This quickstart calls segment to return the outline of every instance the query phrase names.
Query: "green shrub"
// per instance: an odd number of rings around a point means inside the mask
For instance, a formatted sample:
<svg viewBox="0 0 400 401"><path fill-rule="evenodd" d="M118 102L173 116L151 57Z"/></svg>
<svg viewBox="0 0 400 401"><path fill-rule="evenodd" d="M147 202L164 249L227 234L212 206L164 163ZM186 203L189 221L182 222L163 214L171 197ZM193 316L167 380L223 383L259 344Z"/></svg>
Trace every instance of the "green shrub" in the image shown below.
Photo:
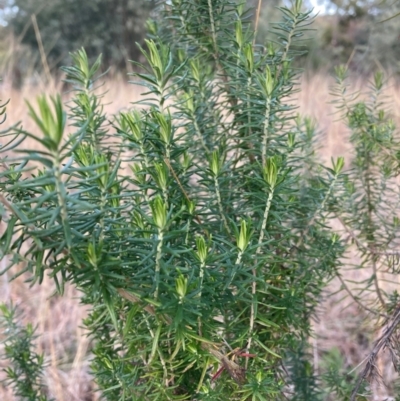
<svg viewBox="0 0 400 401"><path fill-rule="evenodd" d="M337 84L333 92L337 98L335 102L351 133L350 140L353 152L349 169L344 178L344 186L337 203L334 213L341 225L356 263L347 265L363 275L357 281L345 280L342 273L337 271L343 290L349 295L367 317L370 330L383 327L375 336L372 349L360 374L350 400L356 400L356 394L364 379L379 381L382 374L377 361L381 356L380 350L387 348L395 369L398 369L399 348L396 339L399 320L399 298L397 289L399 269L399 222L398 209L400 197L400 188L398 184L400 145L393 121L390 117L389 108L383 95L384 77L381 72L375 73L366 98L361 97L359 93L351 93L348 89L346 68L340 67L336 68Z"/></svg>
<svg viewBox="0 0 400 401"><path fill-rule="evenodd" d="M90 65L84 49L73 54L74 65L63 69L75 95L65 111L60 98L39 98L36 106L28 104L29 112L41 132L40 136L16 127L1 134L3 168L0 185L6 231L1 239L2 253L9 256L8 269L21 262L25 268L17 273L30 272L32 283L41 282L46 273L53 278L60 294L66 282L72 283L83 293L82 302L92 307L84 323L94 341L92 371L106 400L274 400L278 399L319 400L323 396L306 351L311 321L325 284L337 273L345 247L329 225L329 218L337 215L348 180L343 174L344 158L335 159L330 168L318 164L315 125L307 118L296 117L289 97L295 90L298 71L292 65L294 57L302 53L302 34L311 20L299 0L290 9L282 7L283 21L276 25L276 42L265 47L253 45L253 33L245 6L226 0L190 2L177 0L165 5L165 24L159 27L150 22L152 38L141 51L149 64L136 76L148 90L141 103L147 107L105 116L96 76L101 59ZM352 120L366 124L359 105L359 113L348 114ZM23 147L26 138L36 141L35 149ZM67 121L75 129L71 135L64 134Z"/></svg>
<svg viewBox="0 0 400 401"><path fill-rule="evenodd" d="M0 305L0 311L2 315L0 319L0 327L6 336L3 341L4 347L5 358L11 362L10 366L4 369L7 377L5 384L13 387L15 395L24 400L33 401L47 401L48 399L45 393L43 384L41 378L44 366L44 359L43 355L36 354L33 350L33 344L35 329L29 324L25 327L21 327L18 323L18 318L16 308L4 305Z"/></svg>

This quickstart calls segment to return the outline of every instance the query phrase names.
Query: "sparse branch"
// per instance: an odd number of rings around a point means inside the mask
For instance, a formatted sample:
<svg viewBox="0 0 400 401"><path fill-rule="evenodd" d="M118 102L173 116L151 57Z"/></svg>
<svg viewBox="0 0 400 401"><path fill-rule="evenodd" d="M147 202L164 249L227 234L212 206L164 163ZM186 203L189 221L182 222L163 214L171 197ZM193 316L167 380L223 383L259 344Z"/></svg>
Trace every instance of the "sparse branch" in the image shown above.
<svg viewBox="0 0 400 401"><path fill-rule="evenodd" d="M388 318L388 315L380 313L379 311L372 309L368 307L363 303L355 296L354 295L347 285L343 279L341 274L337 271L336 270L336 275L340 281L343 287L348 294L360 307L361 308L373 314L374 315L379 316L384 318Z"/></svg>
<svg viewBox="0 0 400 401"><path fill-rule="evenodd" d="M376 341L372 350L369 354L366 365L361 373L351 394L350 401L355 401L358 391L363 381L368 377L374 378L374 372L376 369L376 364L375 362L377 358L379 353L384 347L388 346L390 339L400 322L400 310L398 307L393 314L390 322L386 324L383 335Z"/></svg>

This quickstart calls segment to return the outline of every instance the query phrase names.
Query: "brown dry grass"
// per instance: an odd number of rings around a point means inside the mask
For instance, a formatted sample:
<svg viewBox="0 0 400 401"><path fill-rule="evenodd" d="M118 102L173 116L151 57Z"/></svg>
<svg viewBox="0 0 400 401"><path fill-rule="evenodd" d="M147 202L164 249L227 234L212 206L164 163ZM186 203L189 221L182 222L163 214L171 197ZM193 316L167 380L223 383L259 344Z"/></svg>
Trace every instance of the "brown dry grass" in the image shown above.
<svg viewBox="0 0 400 401"><path fill-rule="evenodd" d="M40 336L37 341L38 351L45 353L47 364L45 379L52 397L58 401L86 401L99 399L89 374L90 342L80 325L87 311L79 303L79 293L73 288L67 285L64 297L52 296L55 287L48 278L42 285L29 288L29 284L24 282L25 276L9 283L10 272L0 278L0 302L12 302L20 307L24 315L24 321L37 325ZM341 295L322 301L319 319L314 325L316 335L313 341L315 361L317 364L324 351L337 346L341 351L348 366L354 366L362 360L371 346L371 340L374 336L373 329L364 325L362 313L348 300L346 305L340 302ZM328 162L332 156L349 156L348 134L345 125L337 121L334 106L328 103L333 99L329 94L329 88L333 83L333 79L323 74L317 74L312 77L301 79L301 90L294 98L301 114L311 116L317 120L322 140L321 156ZM0 85L0 99L9 99L7 126L21 120L25 128L31 130L35 129L27 116L27 109L24 98L32 102L36 96L44 92L53 94L61 89L54 85L25 86L20 90L15 90L5 84ZM106 113L114 113L128 107L140 97L141 87L126 84L123 79L116 78L111 82L107 82L105 86L108 90L104 98ZM387 89L387 93L396 123L400 128L400 84L392 80ZM14 401L11 391L0 384L0 400ZM353 88L365 88L366 80L356 79L352 81ZM338 283L333 282L330 288L338 288ZM0 367L4 366L4 362L0 362Z"/></svg>

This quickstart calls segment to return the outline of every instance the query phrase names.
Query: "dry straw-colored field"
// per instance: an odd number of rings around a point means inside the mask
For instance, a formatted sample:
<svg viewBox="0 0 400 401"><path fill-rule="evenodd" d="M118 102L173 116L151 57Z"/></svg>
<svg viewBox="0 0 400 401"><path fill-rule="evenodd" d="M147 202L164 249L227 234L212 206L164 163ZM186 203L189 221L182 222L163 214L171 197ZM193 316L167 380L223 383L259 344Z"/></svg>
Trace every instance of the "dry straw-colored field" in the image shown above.
<svg viewBox="0 0 400 401"><path fill-rule="evenodd" d="M45 381L53 398L58 401L86 401L99 399L89 373L90 353L90 341L80 326L86 310L79 304L79 292L68 286L63 297L53 296L54 287L51 281L45 278L43 285L31 288L23 281L28 277L21 277L12 282L8 282L13 272L9 272L0 278L0 302L12 302L23 310L24 322L31 322L37 326L37 332L40 336L37 340L37 351L45 353L47 365L45 373ZM323 352L337 346L342 353L345 363L349 366L356 366L365 356L370 347L374 333L371 327L362 326L362 317L356 307L349 302L338 302L343 294L321 301L319 321L315 322L315 337L312 341L315 361L318 365ZM329 162L330 158L343 155L349 157L348 133L345 126L340 122L333 106L329 88L335 82L330 76L320 73L308 78L302 78L300 87L301 91L294 96L294 101L298 106L300 114L310 116L316 119L321 133L321 156L324 162ZM44 92L57 92L56 85L25 86L18 91L4 83L0 83L0 100L10 99L6 127L21 120L26 129L34 129L27 116L27 107L24 100L34 101L35 97ZM126 84L123 79L116 78L104 84L108 91L104 98L106 113L114 113L125 108L131 107L130 103L139 99L141 87ZM386 91L387 99L398 127L400 127L400 83L390 79ZM11 390L0 385L0 400L14 401ZM352 81L353 88L365 89L368 81L360 78ZM376 390L377 395L376 400L382 399L386 390ZM332 282L330 288L338 288L338 283ZM5 362L0 360L0 368L5 366ZM2 260L0 270L6 264ZM393 375L388 371L386 375Z"/></svg>

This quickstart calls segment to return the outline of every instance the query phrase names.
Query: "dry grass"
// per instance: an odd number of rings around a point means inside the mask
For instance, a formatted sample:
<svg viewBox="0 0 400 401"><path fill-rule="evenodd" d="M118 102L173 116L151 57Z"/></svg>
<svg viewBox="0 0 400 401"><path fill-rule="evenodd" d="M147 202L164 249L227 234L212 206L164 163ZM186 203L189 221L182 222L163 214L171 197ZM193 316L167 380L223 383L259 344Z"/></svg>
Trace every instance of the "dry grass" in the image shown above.
<svg viewBox="0 0 400 401"><path fill-rule="evenodd" d="M9 283L10 273L0 277L0 302L12 302L22 309L25 321L37 325L40 337L37 341L38 351L45 353L47 364L45 379L52 397L58 401L86 401L99 399L88 371L90 342L80 325L87 311L79 303L79 293L73 288L67 285L64 297L52 296L54 289L52 282L47 278L41 286L36 285L31 288L24 282L25 276ZM370 348L374 333L371 327L366 326L362 314L351 301L339 302L343 294L328 299L321 303L321 311L319 319L314 325L316 336L314 341L315 359L316 363L325 351L337 346L341 350L347 364L353 366L360 362ZM332 79L323 74L317 74L310 79L302 79L300 92L296 95L295 100L301 114L315 118L318 122L322 140L321 156L328 162L332 156L349 156L348 133L342 122L337 121L334 106L328 103L333 99L329 94L329 87L334 83ZM26 86L17 91L2 83L0 89L0 99L9 99L7 126L21 120L26 129L35 130L27 116L27 109L24 98L32 102L36 96L44 92L54 93L60 90L56 85L40 85L36 87ZM114 113L128 107L139 98L142 88L137 86L127 84L121 79L116 78L104 86L110 90L105 94L104 100L107 113ZM400 90L398 82L392 81L387 89L387 95L393 110L396 123L400 128ZM14 401L11 391L0 384L0 399ZM365 88L366 80L358 79L352 82L354 88ZM330 288L338 288L338 283L333 282ZM358 278L352 273L348 273L350 277ZM378 400L385 398L374 398Z"/></svg>

